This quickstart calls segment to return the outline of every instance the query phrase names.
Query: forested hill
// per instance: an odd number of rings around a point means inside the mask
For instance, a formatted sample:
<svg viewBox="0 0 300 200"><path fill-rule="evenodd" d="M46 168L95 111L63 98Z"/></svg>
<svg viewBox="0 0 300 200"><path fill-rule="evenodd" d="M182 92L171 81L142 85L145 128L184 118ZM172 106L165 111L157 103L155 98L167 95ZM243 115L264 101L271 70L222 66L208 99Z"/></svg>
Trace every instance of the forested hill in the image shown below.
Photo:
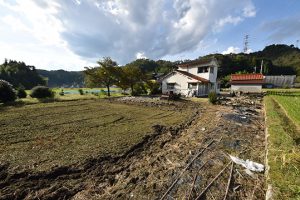
<svg viewBox="0 0 300 200"><path fill-rule="evenodd" d="M218 60L220 64L220 68L218 74L219 78L223 79L222 78L233 73L242 72L247 72L252 73L256 68L256 72L260 72L260 68L263 59L263 73L266 75L297 75L297 82L300 82L300 49L295 47L292 45L290 46L281 44L279 45L271 45L266 47L261 51L255 52L248 54L241 53L237 54L230 54L226 55L218 54L211 54L198 59L205 58L214 57Z"/></svg>
<svg viewBox="0 0 300 200"><path fill-rule="evenodd" d="M84 77L83 72L71 71L59 70L55 70L51 71L43 70L38 69L37 71L41 76L46 78L49 87L83 87L84 85Z"/></svg>
<svg viewBox="0 0 300 200"><path fill-rule="evenodd" d="M273 65L278 66L285 67L289 67L293 68L296 73L298 77L299 83L300 81L300 49L295 47L292 44L291 46L285 45L271 45L266 47L263 51L261 51L254 53L254 55L262 57L266 57L272 61Z"/></svg>

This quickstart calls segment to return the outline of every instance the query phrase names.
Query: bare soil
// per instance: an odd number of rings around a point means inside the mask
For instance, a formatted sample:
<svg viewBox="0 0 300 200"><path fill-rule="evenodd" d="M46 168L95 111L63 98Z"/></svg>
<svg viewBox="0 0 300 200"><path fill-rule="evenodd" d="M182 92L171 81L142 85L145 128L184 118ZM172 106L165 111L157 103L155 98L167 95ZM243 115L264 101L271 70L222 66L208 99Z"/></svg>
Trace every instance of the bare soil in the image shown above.
<svg viewBox="0 0 300 200"><path fill-rule="evenodd" d="M265 193L264 173L247 174L242 166L233 165L231 175L231 166L228 154L237 156L243 159L247 159L264 164L264 152L265 146L264 123L262 109L261 98L253 97L237 97L222 100L222 105L214 105L204 104L198 106L194 116L184 124L168 128L164 126L157 125L153 127L155 133L147 136L144 140L133 147L124 155L114 157L110 156L88 159L84 163L66 167L60 167L48 172L30 174L30 172L11 174L6 173L8 166L4 165L0 166L0 177L6 179L0 182L1 199L72 199L76 200L87 199L161 199L194 199L214 180L210 187L204 192L200 199L223 199L225 195L230 199L264 199ZM146 106L159 106L155 103L146 102ZM131 101L127 104L137 103ZM137 102L141 104L145 102Z"/></svg>

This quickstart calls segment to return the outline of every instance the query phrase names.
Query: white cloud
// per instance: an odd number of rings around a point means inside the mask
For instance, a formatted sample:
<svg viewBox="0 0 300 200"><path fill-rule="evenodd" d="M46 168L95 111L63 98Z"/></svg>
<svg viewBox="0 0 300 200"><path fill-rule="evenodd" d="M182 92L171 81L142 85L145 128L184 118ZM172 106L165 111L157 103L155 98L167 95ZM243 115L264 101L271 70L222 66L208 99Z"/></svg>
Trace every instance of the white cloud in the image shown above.
<svg viewBox="0 0 300 200"><path fill-rule="evenodd" d="M226 54L233 54L240 53L241 52L240 48L231 46L226 49L228 50L226 50L221 53L225 55Z"/></svg>
<svg viewBox="0 0 300 200"><path fill-rule="evenodd" d="M242 21L243 21L243 18L238 16L239 17L234 17L230 15L224 18L219 20L216 25L216 30L220 30L223 27L228 24L231 24L236 25Z"/></svg>
<svg viewBox="0 0 300 200"><path fill-rule="evenodd" d="M228 49L224 51L221 53L225 55L228 54L237 54L242 52L240 48L238 47L231 46L227 48ZM249 49L245 52L244 53L248 54L253 52L253 50L251 49Z"/></svg>
<svg viewBox="0 0 300 200"><path fill-rule="evenodd" d="M138 59L147 58L144 53L145 52L139 52L137 53L136 54L136 58Z"/></svg>
<svg viewBox="0 0 300 200"><path fill-rule="evenodd" d="M243 9L243 13L244 17L255 17L256 15L256 11L255 7L251 4L249 5Z"/></svg>
<svg viewBox="0 0 300 200"><path fill-rule="evenodd" d="M36 60L43 58L43 66L66 65L68 61L73 64L76 60L77 66L87 62L95 61L104 56L110 56L122 65L138 57L147 57L153 59L180 54L187 52L198 50L206 37L214 32L216 28L220 31L224 27L231 24L235 25L243 21L247 17L255 16L255 8L251 0L226 0L222 1L214 0L168 0L164 1L158 0L104 0L100 1L94 0L75 0L69 1L55 0L51 1L41 0L16 0L12 3L6 0L0 0L0 17L6 24L5 28L0 29L0 37L5 36L12 47L18 47L18 54L13 51L9 54L0 48L0 55L16 58L24 52L33 63L41 63ZM10 36L9 28L15 32L13 37L18 37L20 41L13 42ZM10 11L2 16L1 10ZM39 49L38 58L34 55ZM29 43L32 49L27 48Z"/></svg>

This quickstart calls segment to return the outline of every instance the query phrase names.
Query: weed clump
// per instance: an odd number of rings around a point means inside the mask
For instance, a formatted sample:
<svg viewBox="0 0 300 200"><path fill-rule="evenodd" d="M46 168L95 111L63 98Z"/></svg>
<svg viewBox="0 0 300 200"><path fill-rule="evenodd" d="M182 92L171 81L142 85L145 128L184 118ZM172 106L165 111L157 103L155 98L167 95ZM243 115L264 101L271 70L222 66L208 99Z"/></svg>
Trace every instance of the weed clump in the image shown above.
<svg viewBox="0 0 300 200"><path fill-rule="evenodd" d="M217 96L216 92L212 91L211 92L210 91L208 95L209 101L210 103L215 104L217 103Z"/></svg>
<svg viewBox="0 0 300 200"><path fill-rule="evenodd" d="M50 88L43 86L37 86L33 88L30 96L34 98L42 99L43 98L52 98L54 97L54 93Z"/></svg>
<svg viewBox="0 0 300 200"><path fill-rule="evenodd" d="M27 96L27 94L24 88L19 88L17 91L17 97L21 99L22 98L26 98Z"/></svg>
<svg viewBox="0 0 300 200"><path fill-rule="evenodd" d="M11 102L15 101L16 99L16 94L15 90L14 90L12 85L8 82L4 80L0 80L0 102L4 103Z"/></svg>
<svg viewBox="0 0 300 200"><path fill-rule="evenodd" d="M65 95L63 88L59 93L60 96L64 96L64 93Z"/></svg>
<svg viewBox="0 0 300 200"><path fill-rule="evenodd" d="M78 91L80 95L84 95L84 91L82 89L78 89Z"/></svg>

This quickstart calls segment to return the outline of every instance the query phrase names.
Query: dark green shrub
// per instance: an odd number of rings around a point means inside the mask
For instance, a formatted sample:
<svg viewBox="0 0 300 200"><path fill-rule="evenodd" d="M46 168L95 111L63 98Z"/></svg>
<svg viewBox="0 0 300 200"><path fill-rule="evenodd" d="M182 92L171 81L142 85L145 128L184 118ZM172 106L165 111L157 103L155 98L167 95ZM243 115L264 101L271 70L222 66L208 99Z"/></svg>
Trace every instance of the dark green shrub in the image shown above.
<svg viewBox="0 0 300 200"><path fill-rule="evenodd" d="M30 96L34 98L42 99L43 98L52 98L54 97L54 93L50 88L43 86L37 86L33 88Z"/></svg>
<svg viewBox="0 0 300 200"><path fill-rule="evenodd" d="M62 89L59 93L60 96L64 96L64 90Z"/></svg>
<svg viewBox="0 0 300 200"><path fill-rule="evenodd" d="M27 96L27 94L24 88L19 88L17 91L17 97L21 99L22 98L26 98Z"/></svg>
<svg viewBox="0 0 300 200"><path fill-rule="evenodd" d="M78 89L78 91L80 95L84 95L84 91L82 89Z"/></svg>
<svg viewBox="0 0 300 200"><path fill-rule="evenodd" d="M161 92L160 88L160 84L158 82L151 80L149 81L147 81L146 86L148 90L149 88L149 94L152 95L160 94Z"/></svg>
<svg viewBox="0 0 300 200"><path fill-rule="evenodd" d="M15 90L14 90L12 85L8 82L3 80L0 80L0 102L4 103L8 102L12 102L16 100L16 94Z"/></svg>
<svg viewBox="0 0 300 200"><path fill-rule="evenodd" d="M217 103L217 96L216 92L212 91L211 92L210 91L208 95L209 101L210 103L215 104Z"/></svg>
<svg viewBox="0 0 300 200"><path fill-rule="evenodd" d="M147 89L146 89L144 84L142 83L138 83L134 85L132 93L132 96L138 96L143 94L147 94Z"/></svg>

